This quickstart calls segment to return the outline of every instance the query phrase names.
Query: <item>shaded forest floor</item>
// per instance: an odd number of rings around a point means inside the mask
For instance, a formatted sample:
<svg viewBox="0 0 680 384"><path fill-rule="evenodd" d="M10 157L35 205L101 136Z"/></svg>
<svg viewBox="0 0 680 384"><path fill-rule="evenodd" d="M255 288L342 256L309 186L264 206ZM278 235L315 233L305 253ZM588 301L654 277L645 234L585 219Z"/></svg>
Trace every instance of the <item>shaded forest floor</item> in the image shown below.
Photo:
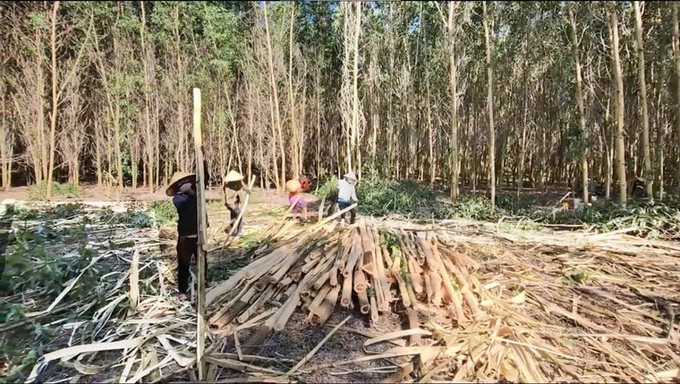
<svg viewBox="0 0 680 384"><path fill-rule="evenodd" d="M463 326L451 321L445 309L419 303L415 307L424 333L419 345L441 348L444 352L420 364L426 352L372 359L391 348L409 345L406 337L363 347L369 338L408 328L404 312L397 307L374 323L356 311L336 310L322 331L309 325L302 314L296 310L283 332L271 334L254 354L259 356L239 372L211 363L210 376L221 380L263 379L288 370L319 343L347 315L353 316L292 379L317 382L378 381L400 372L411 362L417 369L398 380L419 379L426 375L431 380L476 380L613 382L676 379L678 375L678 324L680 247L675 243L629 236L629 230L599 233L592 228L526 225L521 218L506 218L492 222L465 218L435 220L392 215L380 220L384 225L440 236L455 250L475 261L469 271L477 282L472 290L479 296L486 318ZM176 301L175 284L176 278L174 210L162 190L150 195L135 193L135 202L111 203L108 208L77 203L77 198L57 207L12 205L8 200L1 206L3 217L0 242L4 265L0 301L0 380L25 381L33 370L41 381L119 382L123 378L152 382L195 379L190 360L195 354L195 316L191 304ZM287 197L256 190L250 201L245 219L245 236L234 241L229 249L220 249L229 215L219 200L209 202L209 254L208 287L218 283L249 262L242 253L262 241L259 230L282 218L287 206ZM144 342L130 348L67 356L43 365L39 357L70 346L132 340L141 336ZM209 349L226 359L239 360L233 336L225 337L216 332L209 337ZM139 255L139 299L135 310L130 307L129 276L135 253ZM564 194L560 191L543 198L542 206L554 205ZM320 201L309 194L311 221L315 221ZM85 194L81 201L106 201L95 191ZM0 194L3 199L21 199L21 190ZM207 198L220 199L219 191L211 191ZM251 330L239 332L239 339L245 340ZM358 357L366 361L343 364ZM176 352L168 352L168 343Z"/></svg>

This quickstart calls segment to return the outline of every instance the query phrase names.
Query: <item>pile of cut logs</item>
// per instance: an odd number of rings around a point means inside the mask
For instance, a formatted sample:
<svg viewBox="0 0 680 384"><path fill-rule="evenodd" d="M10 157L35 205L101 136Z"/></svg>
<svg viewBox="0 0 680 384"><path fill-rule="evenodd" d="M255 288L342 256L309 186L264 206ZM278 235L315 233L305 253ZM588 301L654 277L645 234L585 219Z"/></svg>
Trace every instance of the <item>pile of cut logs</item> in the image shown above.
<svg viewBox="0 0 680 384"><path fill-rule="evenodd" d="M235 320L240 324L257 321L270 316L245 345L258 346L272 329L281 331L297 307L301 307L307 314L308 321L317 326L324 325L338 305L347 308L357 304L361 312L376 321L382 313L392 311L392 305L404 305L410 318L415 317L412 308L416 302L447 307L452 318L462 324L471 314L474 318L482 313L475 292L479 293L481 289L479 281L468 273L467 266L476 266L476 262L464 255L451 250L449 246L435 238L428 239L400 229L379 228L363 220L355 226L333 231L334 226L322 234L303 233L291 239L279 241L257 251L259 257L227 280L208 291L206 295L210 324L218 329L226 326Z"/></svg>

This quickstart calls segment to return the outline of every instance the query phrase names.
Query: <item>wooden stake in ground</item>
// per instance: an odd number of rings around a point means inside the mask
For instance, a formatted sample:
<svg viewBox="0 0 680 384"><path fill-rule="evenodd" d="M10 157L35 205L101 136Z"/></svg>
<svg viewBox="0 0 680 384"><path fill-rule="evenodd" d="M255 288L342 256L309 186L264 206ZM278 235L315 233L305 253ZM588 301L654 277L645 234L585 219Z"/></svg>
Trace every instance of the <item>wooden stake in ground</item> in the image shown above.
<svg viewBox="0 0 680 384"><path fill-rule="evenodd" d="M205 322L204 318L205 314L205 254L204 247L206 243L205 234L206 221L205 200L204 177L202 146L201 117L201 91L197 88L193 89L194 112L193 116L194 130L193 134L194 140L197 167L196 178L196 183L198 219L198 240L197 253L198 275L198 293L197 316L197 353L196 358L199 375L199 380L204 380L205 376L205 362L203 358L205 346Z"/></svg>

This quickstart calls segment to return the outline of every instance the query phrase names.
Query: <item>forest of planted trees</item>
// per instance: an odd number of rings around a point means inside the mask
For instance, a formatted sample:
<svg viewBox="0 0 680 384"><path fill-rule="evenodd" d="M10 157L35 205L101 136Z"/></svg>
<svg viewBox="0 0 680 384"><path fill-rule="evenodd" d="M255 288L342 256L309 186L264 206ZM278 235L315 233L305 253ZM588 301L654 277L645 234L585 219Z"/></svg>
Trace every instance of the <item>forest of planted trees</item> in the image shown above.
<svg viewBox="0 0 680 384"><path fill-rule="evenodd" d="M49 197L53 182L105 182L110 179L130 188L156 188L166 183L175 171L192 171L194 164L191 91L195 87L202 89L204 153L214 183L232 167L280 189L287 178L298 173L321 179L353 170L362 178L371 175L398 180L413 179L446 186L455 200L461 188L488 190L493 198L496 188L568 186L585 195L587 186L600 185L605 195L625 203L638 179L647 194L659 199L678 186L680 175L680 63L678 4L667 2L278 2L56 2L0 2L0 156L3 187L44 183Z"/></svg>

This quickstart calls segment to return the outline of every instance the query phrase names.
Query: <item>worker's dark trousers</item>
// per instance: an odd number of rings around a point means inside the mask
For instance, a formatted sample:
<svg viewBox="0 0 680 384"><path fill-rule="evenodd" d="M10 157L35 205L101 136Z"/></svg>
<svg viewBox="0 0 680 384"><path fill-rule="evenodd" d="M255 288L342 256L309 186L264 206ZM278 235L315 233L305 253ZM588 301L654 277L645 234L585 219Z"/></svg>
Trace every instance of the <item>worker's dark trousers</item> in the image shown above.
<svg viewBox="0 0 680 384"><path fill-rule="evenodd" d="M350 217L351 217L350 224L354 224L355 223L356 213L356 207L349 211ZM340 210L346 209L348 207L352 205L351 203L347 202L338 202L338 206ZM343 220L348 212L346 212L341 215L342 220Z"/></svg>
<svg viewBox="0 0 680 384"><path fill-rule="evenodd" d="M229 234L231 230L241 211L240 207L238 205L234 205L229 207L231 221L229 227L228 226L227 231ZM242 218L237 229L234 233L236 235L242 234L242 230L244 225L243 216Z"/></svg>
<svg viewBox="0 0 680 384"><path fill-rule="evenodd" d="M177 243L178 265L178 288L180 293L186 294L188 289L188 283L190 275L190 268L192 256L197 254L197 238L192 238L180 236ZM207 272L207 256L204 263L206 274Z"/></svg>

